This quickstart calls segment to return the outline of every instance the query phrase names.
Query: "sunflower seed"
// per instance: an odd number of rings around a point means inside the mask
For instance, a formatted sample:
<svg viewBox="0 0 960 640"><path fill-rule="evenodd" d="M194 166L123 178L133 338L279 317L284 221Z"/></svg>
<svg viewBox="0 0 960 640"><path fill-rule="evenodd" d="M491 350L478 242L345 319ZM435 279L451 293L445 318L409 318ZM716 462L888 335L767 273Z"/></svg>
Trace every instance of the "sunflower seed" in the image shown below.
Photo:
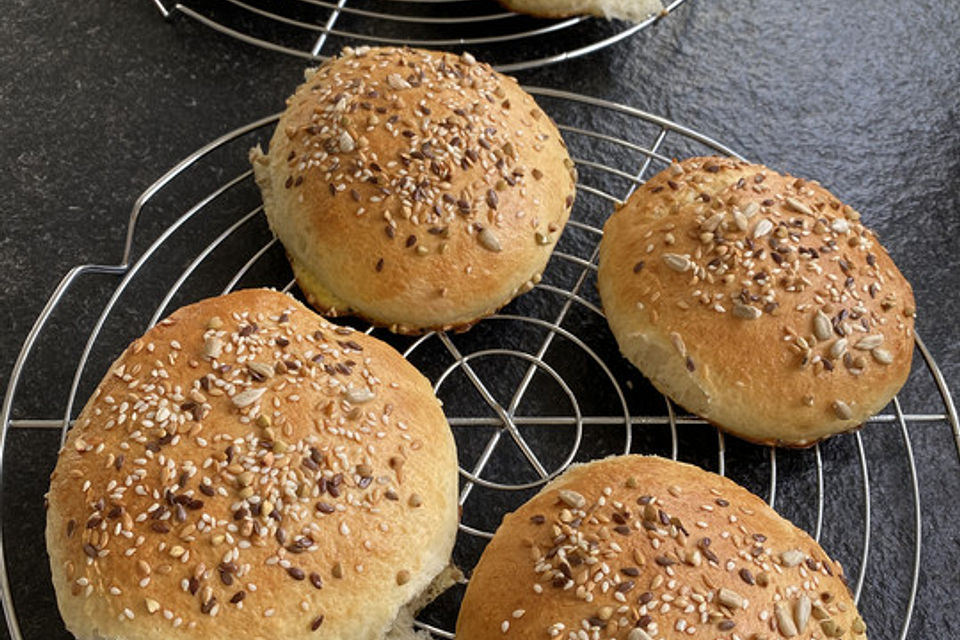
<svg viewBox="0 0 960 640"><path fill-rule="evenodd" d="M219 337L213 336L208 336L204 341L204 356L208 358L215 359L221 356L223 344Z"/></svg>
<svg viewBox="0 0 960 640"><path fill-rule="evenodd" d="M392 73L387 76L387 83L389 87L395 90L409 89L411 86L409 82L408 82L397 73Z"/></svg>
<svg viewBox="0 0 960 640"><path fill-rule="evenodd" d="M806 595L802 593L796 604L794 614L795 624L798 632L802 634L810 618L812 604L810 598Z"/></svg>
<svg viewBox="0 0 960 640"><path fill-rule="evenodd" d="M785 202L788 209L810 216L814 215L813 211L804 203L801 201L792 197L786 197Z"/></svg>
<svg viewBox="0 0 960 640"><path fill-rule="evenodd" d="M735 209L734 214L734 222L738 230L742 232L746 231L748 224L748 220L746 216L741 212Z"/></svg>
<svg viewBox="0 0 960 640"><path fill-rule="evenodd" d="M715 214L709 218L702 224L702 228L709 232L713 232L719 227L723 220L725 216L725 212L720 212Z"/></svg>
<svg viewBox="0 0 960 640"><path fill-rule="evenodd" d="M234 405L239 408L247 407L257 402L266 391L266 388L251 388L234 395L231 399Z"/></svg>
<svg viewBox="0 0 960 640"><path fill-rule="evenodd" d="M468 52L462 52L461 58L466 64L471 65L476 64L476 60L474 56Z"/></svg>
<svg viewBox="0 0 960 640"><path fill-rule="evenodd" d="M262 379L267 379L273 376L274 372L274 368L267 364L259 362L250 362L247 366L250 371L256 376L258 376Z"/></svg>
<svg viewBox="0 0 960 640"><path fill-rule="evenodd" d="M798 632L796 626L786 603L782 602L778 602L775 606L775 615L781 635L788 638L796 636Z"/></svg>
<svg viewBox="0 0 960 640"><path fill-rule="evenodd" d="M782 552L780 557L783 564L788 567L793 567L799 565L802 561L804 556L801 551L795 549Z"/></svg>
<svg viewBox="0 0 960 640"><path fill-rule="evenodd" d="M682 357L686 357L687 354L685 344L680 335L676 332L672 332L670 335L670 339L672 343Z"/></svg>
<svg viewBox="0 0 960 640"><path fill-rule="evenodd" d="M751 320L759 318L762 314L762 311L758 308L754 306L741 304L737 303L733 308L733 314L738 317L744 319Z"/></svg>
<svg viewBox="0 0 960 640"><path fill-rule="evenodd" d="M851 419L853 414L851 408L844 402L839 400L835 400L833 404L833 408L835 413L837 417L843 420L847 420Z"/></svg>
<svg viewBox="0 0 960 640"><path fill-rule="evenodd" d="M340 134L338 140L339 147L341 152L349 153L355 150L355 142L350 133L344 130Z"/></svg>
<svg viewBox="0 0 960 640"><path fill-rule="evenodd" d="M638 627L631 630L627 637L627 640L653 640L652 637L643 630Z"/></svg>
<svg viewBox="0 0 960 640"><path fill-rule="evenodd" d="M849 224L846 219L840 218L833 220L830 224L830 229L839 234L846 234L849 230Z"/></svg>
<svg viewBox="0 0 960 640"><path fill-rule="evenodd" d="M691 264L690 260L685 256L673 253L665 253L662 258L666 265L671 269L678 272L685 272L690 268Z"/></svg>
<svg viewBox="0 0 960 640"><path fill-rule="evenodd" d="M854 345L856 349L865 350L873 350L882 345L885 337L881 334L874 334L861 339Z"/></svg>
<svg viewBox="0 0 960 640"><path fill-rule="evenodd" d="M773 225L769 219L764 218L759 221L754 229L753 234L754 239L765 236L773 229Z"/></svg>
<svg viewBox="0 0 960 640"><path fill-rule="evenodd" d="M570 490L559 490L559 499L568 506L579 509L586 505L586 499L578 492Z"/></svg>
<svg viewBox="0 0 960 640"><path fill-rule="evenodd" d="M745 206L743 210L743 215L748 219L755 215L759 209L759 205L756 201L752 201Z"/></svg>
<svg viewBox="0 0 960 640"><path fill-rule="evenodd" d="M831 346L830 350L830 354L831 358L836 359L840 357L845 353L847 346L847 338L840 338L834 342Z"/></svg>
<svg viewBox="0 0 960 640"><path fill-rule="evenodd" d="M740 609L744 603L742 596L738 593L730 589L724 588L720 588L718 595L718 601L723 605L731 609Z"/></svg>
<svg viewBox="0 0 960 640"><path fill-rule="evenodd" d="M819 310L815 313L813 325L816 338L821 341L829 339L833 333L831 320L826 314Z"/></svg>
<svg viewBox="0 0 960 640"><path fill-rule="evenodd" d="M494 232L484 227L477 235L477 240L479 240L482 247L488 251L493 251L494 253L498 253L504 249L500 245L500 240Z"/></svg>
<svg viewBox="0 0 960 640"><path fill-rule="evenodd" d="M358 404L362 404L370 401L375 398L374 392L366 388L352 388L347 390L344 394L345 399L350 403L355 405Z"/></svg>
<svg viewBox="0 0 960 640"><path fill-rule="evenodd" d="M871 352L875 360L880 363L886 365L893 363L893 356L888 350L880 348L874 348Z"/></svg>

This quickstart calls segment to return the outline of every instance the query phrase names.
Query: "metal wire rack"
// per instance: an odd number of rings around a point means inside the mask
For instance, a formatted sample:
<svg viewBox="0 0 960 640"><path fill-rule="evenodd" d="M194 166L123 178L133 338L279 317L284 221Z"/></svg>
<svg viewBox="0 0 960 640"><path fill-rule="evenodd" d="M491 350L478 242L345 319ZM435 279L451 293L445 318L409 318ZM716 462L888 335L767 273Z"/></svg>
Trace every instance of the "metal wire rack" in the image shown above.
<svg viewBox="0 0 960 640"><path fill-rule="evenodd" d="M601 224L613 206L672 158L707 153L738 155L730 149L690 129L630 107L551 89L528 88L560 125L580 172L577 203L540 285L464 334L433 333L413 339L365 328L395 346L432 380L454 430L460 454L462 520L454 560L469 572L502 517L572 463L625 452L654 453L693 462L738 480L804 527L847 567L855 597L872 630L871 638L905 638L910 628L920 575L922 503L910 429L939 430L960 454L960 428L954 403L936 363L918 338L915 371L901 395L862 432L840 436L805 452L753 446L720 433L697 418L679 413L622 360L605 325L594 285ZM122 258L116 265L87 264L75 267L63 278L36 321L16 360L0 415L0 459L6 480L19 460L10 457L7 442L15 433L47 444L51 457L77 412L79 403L123 346L180 304L239 287L264 286L296 290L280 246L266 226L245 153L250 144L267 141L278 116L269 116L219 137L182 160L138 197L130 215ZM37 570L26 546L0 538L0 585L7 626L12 639L65 637L51 598L23 592L7 569ZM463 587L455 587L422 612L417 624L437 637L450 639ZM883 574L891 557L913 559L902 593L877 592L865 578L872 572ZM48 388L53 377L28 373L27 362L40 367L52 343L60 372L69 361L60 400ZM54 417L32 417L21 395L43 378L45 404ZM58 311L77 295L89 313L65 318ZM0 489L0 502L11 500L8 481ZM926 408L918 413L903 410L907 401ZM96 278L104 287L84 287Z"/></svg>
<svg viewBox="0 0 960 640"><path fill-rule="evenodd" d="M428 48L469 50L479 58L491 62L499 71L512 72L564 61L593 52L622 40L657 22L683 4L687 0L665 0L663 12L639 23L605 20L582 16L556 20L537 19L508 11L490 0L353 0L348 7L347 0L183 0L171 4L162 0L152 0L161 15L169 20L181 15L223 34L262 48L310 60L323 60L322 51L337 50L345 44L400 45ZM504 46L523 41L522 57L507 57L521 48Z"/></svg>

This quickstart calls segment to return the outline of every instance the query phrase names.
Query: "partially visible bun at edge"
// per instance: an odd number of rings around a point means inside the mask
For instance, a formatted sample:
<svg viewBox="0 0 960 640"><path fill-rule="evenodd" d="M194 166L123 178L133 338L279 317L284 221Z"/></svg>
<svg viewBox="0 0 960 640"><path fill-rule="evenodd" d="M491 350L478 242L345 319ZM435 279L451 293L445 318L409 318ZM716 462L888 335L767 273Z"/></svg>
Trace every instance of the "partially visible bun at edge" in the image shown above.
<svg viewBox="0 0 960 640"><path fill-rule="evenodd" d="M457 624L457 640L516 640L597 638L623 640L839 638L862 640L866 632L840 567L811 537L776 514L766 503L732 481L693 466L656 457L629 455L595 461L569 469L516 511L505 518L472 573Z"/></svg>

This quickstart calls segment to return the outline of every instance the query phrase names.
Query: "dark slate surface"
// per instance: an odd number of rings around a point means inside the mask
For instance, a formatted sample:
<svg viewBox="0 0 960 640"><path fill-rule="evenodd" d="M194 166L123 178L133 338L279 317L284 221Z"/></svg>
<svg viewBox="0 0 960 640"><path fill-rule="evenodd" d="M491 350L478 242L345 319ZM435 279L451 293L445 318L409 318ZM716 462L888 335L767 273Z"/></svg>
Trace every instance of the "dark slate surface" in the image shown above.
<svg viewBox="0 0 960 640"><path fill-rule="evenodd" d="M630 104L711 135L749 158L820 181L863 212L914 286L920 312L918 328L953 389L960 389L960 347L957 343L960 181L960 4L892 0L721 2L692 0L661 24L603 51L560 65L517 74L528 84L565 89ZM182 18L164 24L150 2L11 3L0 20L0 96L5 141L0 150L7 196L0 205L1 382L5 387L19 347L57 282L74 264L118 262L130 209L138 194L178 160L221 133L278 110L301 76L302 61L241 44ZM865 497L859 443L865 456L871 506L870 551L860 606L875 638L898 638L910 593L915 542L912 488L904 435L892 422L832 440L821 448L825 491L823 541L855 580L862 563ZM911 639L960 637L960 506L960 464L948 425L935 421L910 423L909 439L918 463L923 543ZM66 638L55 612L43 548L42 492L55 459L57 432L15 429L6 437L3 525L12 588L25 638ZM169 241L120 299L80 386L80 398L91 389L111 357L144 326L176 277L196 253L182 250L200 237L209 239L256 204L256 193L246 183ZM64 413L64 399L87 333L117 282L116 276L83 276L55 314L23 376L14 418L56 418ZM204 161L145 208L134 243L135 257L196 199L243 170L243 151L257 134ZM571 384L584 414L616 413L615 387L584 350L561 338L546 360ZM777 454L777 508L811 532L817 523L817 469L814 451ZM628 393L631 414L661 415L664 407L634 370L619 360L601 320L578 307L565 323L607 362ZM262 219L254 218L203 266L174 305L215 291L268 237ZM769 452L727 438L726 472L762 496L770 494ZM492 321L455 340L465 352L493 342L534 349L543 334L533 326ZM580 106L544 101L558 121L610 129L648 143L653 134L629 119L608 118ZM905 413L943 413L930 377L919 358L902 400ZM717 470L717 437L709 428L680 429L679 457ZM537 376L522 413L570 414L571 403L547 376ZM493 528L496 514L530 494L478 490L472 499L489 507L466 512L470 525ZM440 389L452 412L488 416L459 372ZM624 450L623 426L589 430L577 459ZM518 362L476 362L498 397L507 398L522 370ZM570 431L525 432L552 465L560 464L572 443ZM272 250L242 283L281 284L290 276L281 254ZM670 455L672 442L666 428L635 428L633 450ZM518 453L505 446L490 476L503 481L529 481ZM508 310L551 320L561 303L543 294L513 304ZM413 358L434 379L447 365L439 345L428 342ZM472 465L485 433L459 433L463 464ZM456 592L426 612L438 624L451 619ZM567 251L587 256L590 237L571 233L564 240ZM464 537L456 558L469 567L481 546ZM597 224L604 208L581 197L581 215ZM556 284L568 286L577 273L557 264ZM582 145L582 153L605 154L623 165L634 160ZM612 34L616 27L597 22L584 33ZM508 48L493 53L517 59L520 50ZM551 53L549 46L536 43L532 55ZM583 296L596 299L589 278Z"/></svg>

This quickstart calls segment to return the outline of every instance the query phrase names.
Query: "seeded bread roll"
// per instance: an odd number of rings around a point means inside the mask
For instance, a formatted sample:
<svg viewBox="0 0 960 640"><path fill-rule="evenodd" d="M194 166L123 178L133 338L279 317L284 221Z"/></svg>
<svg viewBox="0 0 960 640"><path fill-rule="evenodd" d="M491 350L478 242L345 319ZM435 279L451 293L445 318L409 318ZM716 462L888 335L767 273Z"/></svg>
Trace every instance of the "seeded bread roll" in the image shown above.
<svg viewBox="0 0 960 640"><path fill-rule="evenodd" d="M574 199L575 172L557 128L515 80L499 74L469 56L410 49L382 48L347 49L338 57L307 73L307 80L289 100L265 155L256 147L250 154L270 225L284 245L298 281L310 303L327 315L354 314L400 333L417 333L432 329L464 329L537 283L568 216Z"/></svg>
<svg viewBox="0 0 960 640"><path fill-rule="evenodd" d="M912 289L876 238L861 222L859 214L816 183L782 175L762 166L726 158L695 158L673 165L648 181L606 222L600 253L598 285L607 319L623 353L663 392L688 410L737 435L756 442L790 446L808 446L832 434L853 429L886 405L907 379L912 358L915 307Z"/></svg>
<svg viewBox="0 0 960 640"><path fill-rule="evenodd" d="M59 607L67 628L80 640L256 639L343 638L373 640L413 636L406 606L444 579L457 527L457 463L452 435L428 382L387 344L327 322L291 298L268 290L247 290L184 307L131 344L110 369L70 431L51 478L46 539ZM407 629L390 629L398 619Z"/></svg>
<svg viewBox="0 0 960 640"><path fill-rule="evenodd" d="M629 640L824 638L863 639L866 630L846 586L842 568L808 535L782 518L760 499L729 480L693 466L655 457L633 455L610 458L571 468L503 521L472 574L457 623L457 640L523 640L595 638Z"/></svg>
<svg viewBox="0 0 960 640"><path fill-rule="evenodd" d="M660 0L500 0L502 5L513 11L549 18L560 18L581 15L591 15L611 19L611 18L641 22L664 11Z"/></svg>

